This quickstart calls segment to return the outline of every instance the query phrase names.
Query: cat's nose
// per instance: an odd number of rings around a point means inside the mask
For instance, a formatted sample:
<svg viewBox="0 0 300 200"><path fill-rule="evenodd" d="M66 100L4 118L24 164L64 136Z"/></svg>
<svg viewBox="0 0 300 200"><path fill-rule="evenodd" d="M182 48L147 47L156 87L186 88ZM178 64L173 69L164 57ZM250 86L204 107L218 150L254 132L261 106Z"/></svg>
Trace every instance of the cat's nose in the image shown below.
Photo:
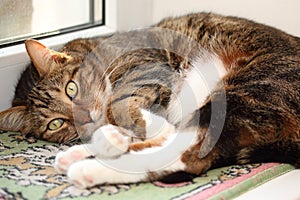
<svg viewBox="0 0 300 200"><path fill-rule="evenodd" d="M73 118L76 126L77 125L83 125L88 123L92 123L93 121L93 119L91 118L89 110L83 107L79 106L73 106Z"/></svg>

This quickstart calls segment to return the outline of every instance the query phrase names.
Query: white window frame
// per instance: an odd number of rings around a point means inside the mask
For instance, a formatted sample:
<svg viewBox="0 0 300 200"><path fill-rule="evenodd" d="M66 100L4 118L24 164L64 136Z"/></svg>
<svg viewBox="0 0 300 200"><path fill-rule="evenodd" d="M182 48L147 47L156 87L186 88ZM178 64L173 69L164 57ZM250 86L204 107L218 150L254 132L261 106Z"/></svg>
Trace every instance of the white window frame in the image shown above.
<svg viewBox="0 0 300 200"><path fill-rule="evenodd" d="M97 27L61 35L39 40L41 42L47 46L54 49L58 49L65 43L73 39L83 37L91 37L111 34L117 31L129 30L135 28L147 26L152 23L152 8L153 0L106 0L105 5L105 25ZM11 101L14 95L14 91L20 74L30 62L30 60L26 52L24 44L20 44L0 49L0 92L1 96L0 101L0 111L4 110L11 107Z"/></svg>

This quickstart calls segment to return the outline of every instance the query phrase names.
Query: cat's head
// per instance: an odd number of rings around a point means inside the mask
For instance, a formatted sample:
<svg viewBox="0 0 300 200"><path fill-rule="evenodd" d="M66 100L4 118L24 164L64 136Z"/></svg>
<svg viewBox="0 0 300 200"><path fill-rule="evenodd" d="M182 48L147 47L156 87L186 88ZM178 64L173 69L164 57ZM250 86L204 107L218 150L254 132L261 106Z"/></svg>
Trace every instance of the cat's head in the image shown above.
<svg viewBox="0 0 300 200"><path fill-rule="evenodd" d="M66 53L62 53L51 50L34 40L26 40L26 48L28 53L41 78L36 83L28 95L27 105L14 107L0 113L0 129L10 131L19 131L25 134L31 134L36 137L42 139L55 142L66 142L79 137L89 137L94 128L104 121L104 117L103 112L105 108L105 103L109 97L109 84L103 74L100 67L94 67L95 63L91 57L69 55Z"/></svg>

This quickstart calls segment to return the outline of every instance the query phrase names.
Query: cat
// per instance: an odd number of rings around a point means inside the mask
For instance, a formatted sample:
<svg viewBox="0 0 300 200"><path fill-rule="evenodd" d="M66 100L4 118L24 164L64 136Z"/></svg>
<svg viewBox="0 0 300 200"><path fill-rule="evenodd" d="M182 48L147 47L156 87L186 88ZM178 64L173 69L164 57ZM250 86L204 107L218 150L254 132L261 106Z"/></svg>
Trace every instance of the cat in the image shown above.
<svg viewBox="0 0 300 200"><path fill-rule="evenodd" d="M26 86L27 97L15 95L20 104L0 113L0 130L19 131L26 135L30 134L41 139L62 143L79 138L90 143L73 146L66 151L57 154L54 165L57 171L67 175L71 183L81 188L87 188L102 184L132 183L157 180L176 172L183 171L197 176L211 168L235 164L243 164L257 162L279 162L290 163L299 168L300 160L300 39L274 28L245 19L209 13L195 13L177 17L167 18L147 29L119 33L109 36L71 41L59 52L53 51L36 41L31 39L26 41L26 48L39 77Z"/></svg>

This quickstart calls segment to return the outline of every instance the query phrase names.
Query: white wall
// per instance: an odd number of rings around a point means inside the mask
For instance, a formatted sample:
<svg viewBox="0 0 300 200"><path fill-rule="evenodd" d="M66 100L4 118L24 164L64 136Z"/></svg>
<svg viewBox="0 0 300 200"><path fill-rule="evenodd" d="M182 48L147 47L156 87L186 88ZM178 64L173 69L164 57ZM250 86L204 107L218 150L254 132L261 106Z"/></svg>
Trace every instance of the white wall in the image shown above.
<svg viewBox="0 0 300 200"><path fill-rule="evenodd" d="M154 0L106 0L106 24L116 30L122 31L127 30L131 30L137 28L142 28L149 25L153 24L153 10Z"/></svg>
<svg viewBox="0 0 300 200"><path fill-rule="evenodd" d="M153 22L157 22L164 17L169 16L175 16L186 13L192 12L209 11L216 12L222 14L229 15L233 15L237 16L244 17L276 27L286 31L287 32L295 35L300 36L300 0L153 0Z"/></svg>

